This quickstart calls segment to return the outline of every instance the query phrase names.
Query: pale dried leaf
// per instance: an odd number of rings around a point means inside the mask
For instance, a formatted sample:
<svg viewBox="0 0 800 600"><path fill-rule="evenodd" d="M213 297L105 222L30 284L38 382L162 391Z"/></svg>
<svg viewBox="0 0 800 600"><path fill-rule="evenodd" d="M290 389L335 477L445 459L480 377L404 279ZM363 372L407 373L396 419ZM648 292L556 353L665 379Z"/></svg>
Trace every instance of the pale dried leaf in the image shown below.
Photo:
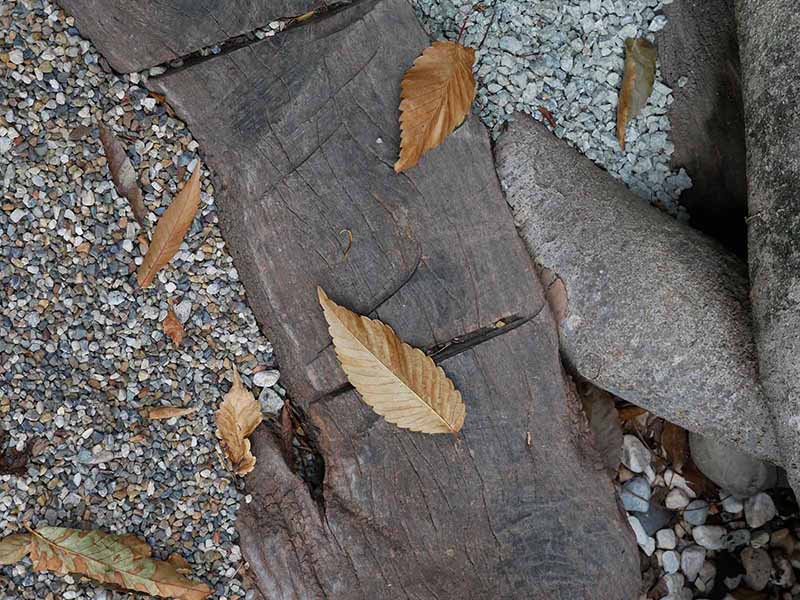
<svg viewBox="0 0 800 600"><path fill-rule="evenodd" d="M195 413L198 409L195 407L184 408L171 406L164 406L160 407L152 408L147 411L147 417L152 420L160 420L189 415Z"/></svg>
<svg viewBox="0 0 800 600"><path fill-rule="evenodd" d="M172 307L170 307L164 320L162 323L162 327L165 334L170 337L176 346L180 345L185 333L184 327L176 315Z"/></svg>
<svg viewBox="0 0 800 600"><path fill-rule="evenodd" d="M30 552L31 546L31 536L28 534L14 534L0 539L0 565L8 565L13 564L19 561Z"/></svg>
<svg viewBox="0 0 800 600"><path fill-rule="evenodd" d="M137 272L137 280L141 288L149 286L152 282L157 272L167 264L178 250L194 218L200 202L200 164L198 164L189 180L183 188L176 196L167 210L163 213L158 222L146 255Z"/></svg>
<svg viewBox="0 0 800 600"><path fill-rule="evenodd" d="M389 422L403 428L426 433L451 433L460 431L465 417L465 407L460 394L441 368L420 350L414 348L403 342L387 324L355 314L331 301L321 288L317 288L319 297L339 361L350 382L360 394L364 402Z"/></svg>
<svg viewBox="0 0 800 600"><path fill-rule="evenodd" d="M219 437L223 440L226 453L232 464L237 475L245 475L254 469L255 459L250 450L250 442L247 438L262 421L261 406L250 391L243 386L239 375L234 367L233 372L233 385L226 395L216 414L216 419Z"/></svg>
<svg viewBox="0 0 800 600"><path fill-rule="evenodd" d="M624 151L625 145L626 127L629 122L634 119L646 104L649 97L652 93L655 77L657 52L655 46L645 38L627 38L625 42L626 52L623 83L620 93L617 112L617 136L620 146Z"/></svg>
<svg viewBox="0 0 800 600"><path fill-rule="evenodd" d="M44 527L31 532L31 558L34 570L39 571L47 570L62 574L74 573L86 576L102 583L112 584L129 590L147 593L153 596L183 600L199 600L207 598L212 590L205 584L189 580L179 573L170 563L149 558L150 549L144 542L133 536L117 536L97 530L92 531L55 527Z"/></svg>
<svg viewBox="0 0 800 600"><path fill-rule="evenodd" d="M187 560L182 556L176 553L172 553L167 559L170 564L175 568L178 573L187 574L191 572L191 567Z"/></svg>
<svg viewBox="0 0 800 600"><path fill-rule="evenodd" d="M145 226L148 211L144 203L143 196L138 184L136 173L127 155L125 148L111 130L99 125L100 138L108 163L109 170L117 193L128 200L135 218L140 225Z"/></svg>
<svg viewBox="0 0 800 600"><path fill-rule="evenodd" d="M393 169L398 173L416 165L423 154L441 144L452 131L463 122L468 113L475 95L475 82L472 72L476 51L451 41L436 41L419 56L403 77L400 108L401 143L400 156Z"/></svg>

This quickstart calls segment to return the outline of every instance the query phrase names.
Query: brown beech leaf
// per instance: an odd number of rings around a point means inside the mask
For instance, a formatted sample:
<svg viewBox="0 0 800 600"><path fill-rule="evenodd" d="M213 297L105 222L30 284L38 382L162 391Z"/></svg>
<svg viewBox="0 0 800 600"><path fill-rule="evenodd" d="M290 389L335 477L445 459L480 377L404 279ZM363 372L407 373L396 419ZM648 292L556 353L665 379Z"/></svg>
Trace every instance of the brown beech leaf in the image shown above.
<svg viewBox="0 0 800 600"><path fill-rule="evenodd" d="M191 177L184 187L176 196L169 207L161 216L158 222L146 255L141 265L137 271L137 280L141 288L148 287L152 282L157 272L167 264L178 250L194 218L200 202L200 164L198 163Z"/></svg>
<svg viewBox="0 0 800 600"><path fill-rule="evenodd" d="M404 343L388 325L357 314L336 304L318 287L318 297L325 315L338 359L348 379L368 405L378 414L399 427L426 433L454 433L461 429L465 416L465 407L460 394L441 368L436 366L432 359L419 350Z"/></svg>
<svg viewBox="0 0 800 600"><path fill-rule="evenodd" d="M8 565L13 564L19 561L30 552L31 538L30 534L15 534L6 537L0 540L0 565Z"/></svg>
<svg viewBox="0 0 800 600"><path fill-rule="evenodd" d="M147 411L147 418L154 420L160 420L189 415L197 412L197 407L191 407L185 408L170 406L164 406L160 407L152 408Z"/></svg>
<svg viewBox="0 0 800 600"><path fill-rule="evenodd" d="M250 391L243 386L239 375L234 367L233 372L233 385L226 395L216 414L216 420L219 436L224 443L226 453L234 468L234 472L239 475L245 475L253 470L256 460L250 450L250 442L247 438L262 421L261 406Z"/></svg>
<svg viewBox="0 0 800 600"><path fill-rule="evenodd" d="M689 457L688 432L682 428L667 421L664 421L661 436L661 443L665 450L667 457L675 471L681 472Z"/></svg>
<svg viewBox="0 0 800 600"><path fill-rule="evenodd" d="M180 321L177 317L172 307L170 307L164 320L162 323L162 327L165 334L170 337L175 345L179 346L184 336L185 331Z"/></svg>
<svg viewBox="0 0 800 600"><path fill-rule="evenodd" d="M655 77L657 55L655 46L645 38L628 38L625 42L626 52L623 81L618 103L616 132L620 146L624 151L625 145L626 127L629 122L634 119L646 104L649 97L652 93Z"/></svg>
<svg viewBox="0 0 800 600"><path fill-rule="evenodd" d="M82 530L58 527L44 527L23 535L16 534L0 540L0 564L10 564L2 561L14 558L18 560L29 553L35 571L52 571L63 575L71 573L83 575L99 582L114 585L128 590L142 592L158 597L182 600L201 600L208 597L212 590L205 584L189 580L177 571L171 563L150 558L150 547L137 537L128 535L123 536L110 534L97 530Z"/></svg>
<svg viewBox="0 0 800 600"><path fill-rule="evenodd" d="M110 173L118 194L128 200L135 218L140 225L145 226L148 211L144 203L143 196L138 184L136 173L127 155L125 148L113 132L102 125L99 125L100 138L108 163Z"/></svg>
<svg viewBox="0 0 800 600"><path fill-rule="evenodd" d="M417 58L412 66L405 74L402 81L400 110L401 142L400 156L394 167L395 172L401 172L416 165L423 154L441 144L444 140L466 118L475 95L476 86L472 71L475 58L475 50L451 41L436 41Z"/></svg>

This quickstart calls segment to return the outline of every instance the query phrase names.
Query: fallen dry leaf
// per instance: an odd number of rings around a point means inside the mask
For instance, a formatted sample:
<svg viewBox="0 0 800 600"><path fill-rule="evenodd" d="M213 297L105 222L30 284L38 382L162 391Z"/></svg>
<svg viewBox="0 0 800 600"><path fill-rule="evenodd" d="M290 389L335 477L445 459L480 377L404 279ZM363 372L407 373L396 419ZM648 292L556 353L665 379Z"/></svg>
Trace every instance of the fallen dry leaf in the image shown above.
<svg viewBox="0 0 800 600"><path fill-rule="evenodd" d="M256 460L250 450L250 442L247 438L262 421L261 406L250 391L243 386L239 375L234 367L232 387L226 395L216 414L216 419L219 437L223 440L226 453L232 464L236 474L245 475L253 470Z"/></svg>
<svg viewBox="0 0 800 600"><path fill-rule="evenodd" d="M147 418L154 420L160 420L189 415L197 412L197 407L191 407L185 408L170 406L164 406L160 407L152 408L147 411Z"/></svg>
<svg viewBox="0 0 800 600"><path fill-rule="evenodd" d="M668 459L675 471L681 472L689 457L688 434L686 430L667 421L664 421L661 436L661 444L664 448Z"/></svg>
<svg viewBox="0 0 800 600"><path fill-rule="evenodd" d="M172 307L170 307L164 320L162 323L162 327L165 334L170 337L175 345L179 346L184 336L185 331L182 324L176 315Z"/></svg>
<svg viewBox="0 0 800 600"><path fill-rule="evenodd" d="M461 429L465 416L465 407L460 394L441 368L436 366L432 359L419 350L404 343L388 325L356 314L330 300L323 290L317 287L318 297L325 315L338 359L351 384L356 388L365 403L389 422L403 428L426 433L454 433Z"/></svg>
<svg viewBox="0 0 800 600"><path fill-rule="evenodd" d="M145 542L134 536L122 536L110 534L97 530L91 531L57 527L44 527L26 534L16 534L0 540L0 564L10 564L29 554L35 571L52 571L63 575L71 573L83 575L100 582L115 585L129 590L147 593L153 596L183 600L201 600L207 598L212 590L205 584L189 580L179 573L172 564L150 558L150 548Z"/></svg>
<svg viewBox="0 0 800 600"><path fill-rule="evenodd" d="M0 565L8 565L13 564L19 561L30 552L31 538L30 534L15 534L6 537L0 540Z"/></svg>
<svg viewBox="0 0 800 600"><path fill-rule="evenodd" d="M170 564L175 568L178 573L187 574L191 572L191 567L187 560L182 556L176 553L172 553L167 559Z"/></svg>
<svg viewBox="0 0 800 600"><path fill-rule="evenodd" d="M616 132L620 146L624 151L625 145L626 127L629 122L634 119L645 105L652 92L655 78L657 52L654 44L643 38L628 38L625 42L626 52L623 81L618 103Z"/></svg>
<svg viewBox="0 0 800 600"><path fill-rule="evenodd" d="M619 417L621 421L629 421L634 419L646 413L647 413L646 409L636 406L632 405L628 405L623 407L618 410Z"/></svg>
<svg viewBox="0 0 800 600"><path fill-rule="evenodd" d="M622 454L623 438L623 433L613 396L609 393L588 383L582 383L577 386L579 396L591 430L594 438L594 445L607 469L614 472L618 469Z"/></svg>
<svg viewBox="0 0 800 600"><path fill-rule="evenodd" d="M157 272L167 264L178 250L194 218L200 202L200 164L198 163L190 179L183 188L176 196L169 207L160 217L145 257L137 272L137 280L141 288L149 286L152 282Z"/></svg>
<svg viewBox="0 0 800 600"><path fill-rule="evenodd" d="M292 424L291 415L290 403L287 397L281 410L281 420L280 435L282 444L282 448L286 462L290 469L293 469L294 458L293 453L293 444L294 432Z"/></svg>
<svg viewBox="0 0 800 600"><path fill-rule="evenodd" d="M145 226L148 211L145 206L142 193L139 187L135 171L123 145L111 130L99 125L100 138L108 163L110 173L118 194L128 200L135 218L140 225Z"/></svg>
<svg viewBox="0 0 800 600"><path fill-rule="evenodd" d="M548 123L553 130L557 127L557 123L553 115L550 110L543 106L539 106L538 110L543 117Z"/></svg>
<svg viewBox="0 0 800 600"><path fill-rule="evenodd" d="M400 108L401 143L400 156L394 167L395 172L401 172L416 165L423 154L441 144L444 140L466 118L475 95L475 82L472 72L476 51L451 41L436 41L419 56L403 77Z"/></svg>

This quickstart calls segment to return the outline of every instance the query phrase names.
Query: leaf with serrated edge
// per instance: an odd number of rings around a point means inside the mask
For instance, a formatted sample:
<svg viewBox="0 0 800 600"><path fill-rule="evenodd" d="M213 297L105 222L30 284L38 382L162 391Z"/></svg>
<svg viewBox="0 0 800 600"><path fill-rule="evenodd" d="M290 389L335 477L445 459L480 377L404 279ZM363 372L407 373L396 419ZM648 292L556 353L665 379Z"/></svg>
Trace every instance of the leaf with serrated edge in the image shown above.
<svg viewBox="0 0 800 600"><path fill-rule="evenodd" d="M167 264L178 250L194 218L200 202L200 164L198 163L191 177L184 187L176 196L167 210L163 213L158 222L146 255L136 274L139 286L143 288L148 287L152 282L157 272Z"/></svg>
<svg viewBox="0 0 800 600"><path fill-rule="evenodd" d="M237 475L245 475L254 469L255 459L250 450L250 442L247 438L262 421L261 406L250 391L243 386L239 375L234 367L232 375L233 383L230 390L225 396L216 415L216 420L219 437L223 440L226 453L232 464Z"/></svg>
<svg viewBox="0 0 800 600"><path fill-rule="evenodd" d="M165 334L170 337L175 345L179 346L184 336L185 331L183 325L177 317L173 309L170 307L164 320L162 323L162 327Z"/></svg>
<svg viewBox="0 0 800 600"><path fill-rule="evenodd" d="M160 407L152 408L147 411L147 418L154 420L160 420L189 415L195 413L198 409L195 407L185 408L170 406L164 406Z"/></svg>
<svg viewBox="0 0 800 600"><path fill-rule="evenodd" d="M128 200L135 218L140 225L145 226L148 212L143 200L143 196L137 180L136 173L122 143L118 139L110 130L100 124L99 128L100 138L108 163L108 167L118 195Z"/></svg>
<svg viewBox="0 0 800 600"><path fill-rule="evenodd" d="M475 50L451 41L436 41L417 58L412 66L405 74L401 83L400 123L401 131L401 143L400 156L394 166L395 172L401 172L416 165L424 153L440 145L449 134L465 120L474 98L476 86L472 70L475 58Z"/></svg>
<svg viewBox="0 0 800 600"><path fill-rule="evenodd" d="M365 403L389 422L403 428L426 433L454 433L461 429L465 416L465 407L460 394L441 368L420 350L403 343L392 328L380 321L361 316L336 304L318 287L318 297L325 315L338 359L351 384L356 388Z"/></svg>
<svg viewBox="0 0 800 600"><path fill-rule="evenodd" d="M96 530L81 530L57 527L44 527L31 532L31 559L35 571L53 571L60 574L74 573L84 575L97 581L118 586L128 590L147 593L153 596L183 600L201 600L208 597L212 590L205 584L189 580L178 572L170 563L149 558L149 549L144 542L130 536L119 536Z"/></svg>
<svg viewBox="0 0 800 600"><path fill-rule="evenodd" d="M0 565L8 565L13 564L19 561L31 551L31 536L28 534L14 534L0 539Z"/></svg>
<svg viewBox="0 0 800 600"><path fill-rule="evenodd" d="M621 149L624 150L625 146L626 126L645 106L654 86L657 53L654 44L643 38L627 38L625 42L626 51L623 81L618 104L616 133Z"/></svg>

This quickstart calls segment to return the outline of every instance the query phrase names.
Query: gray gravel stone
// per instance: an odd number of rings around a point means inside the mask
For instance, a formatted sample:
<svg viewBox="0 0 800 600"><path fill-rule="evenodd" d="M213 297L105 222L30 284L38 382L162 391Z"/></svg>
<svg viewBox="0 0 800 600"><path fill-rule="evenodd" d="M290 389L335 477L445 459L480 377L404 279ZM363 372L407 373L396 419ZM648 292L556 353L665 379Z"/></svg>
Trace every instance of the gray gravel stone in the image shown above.
<svg viewBox="0 0 800 600"><path fill-rule="evenodd" d="M724 527L712 525L704 525L693 528L692 533L693 538L697 544L709 550L718 550L723 548L726 531Z"/></svg>
<svg viewBox="0 0 800 600"><path fill-rule="evenodd" d="M700 499L690 501L683 513L684 520L692 525L697 526L702 525L705 523L709 510L709 506L707 502Z"/></svg>
<svg viewBox="0 0 800 600"><path fill-rule="evenodd" d="M706 548L696 545L690 545L681 551L681 570L689 582L694 582L703 567L706 556Z"/></svg>
<svg viewBox="0 0 800 600"><path fill-rule="evenodd" d="M696 465L706 476L720 487L732 494L741 498L746 498L766 489L773 487L777 480L777 470L775 466L737 450L728 445L718 442L709 437L690 432L689 438L692 457Z"/></svg>
<svg viewBox="0 0 800 600"><path fill-rule="evenodd" d="M647 512L649 508L651 491L650 485L646 478L642 477L637 477L631 479L624 484L621 494L621 499L626 510L630 511Z"/></svg>
<svg viewBox="0 0 800 600"><path fill-rule="evenodd" d="M754 529L759 528L771 520L776 514L776 508L772 499L768 494L761 492L750 498L745 503L744 508L745 516L748 526Z"/></svg>

